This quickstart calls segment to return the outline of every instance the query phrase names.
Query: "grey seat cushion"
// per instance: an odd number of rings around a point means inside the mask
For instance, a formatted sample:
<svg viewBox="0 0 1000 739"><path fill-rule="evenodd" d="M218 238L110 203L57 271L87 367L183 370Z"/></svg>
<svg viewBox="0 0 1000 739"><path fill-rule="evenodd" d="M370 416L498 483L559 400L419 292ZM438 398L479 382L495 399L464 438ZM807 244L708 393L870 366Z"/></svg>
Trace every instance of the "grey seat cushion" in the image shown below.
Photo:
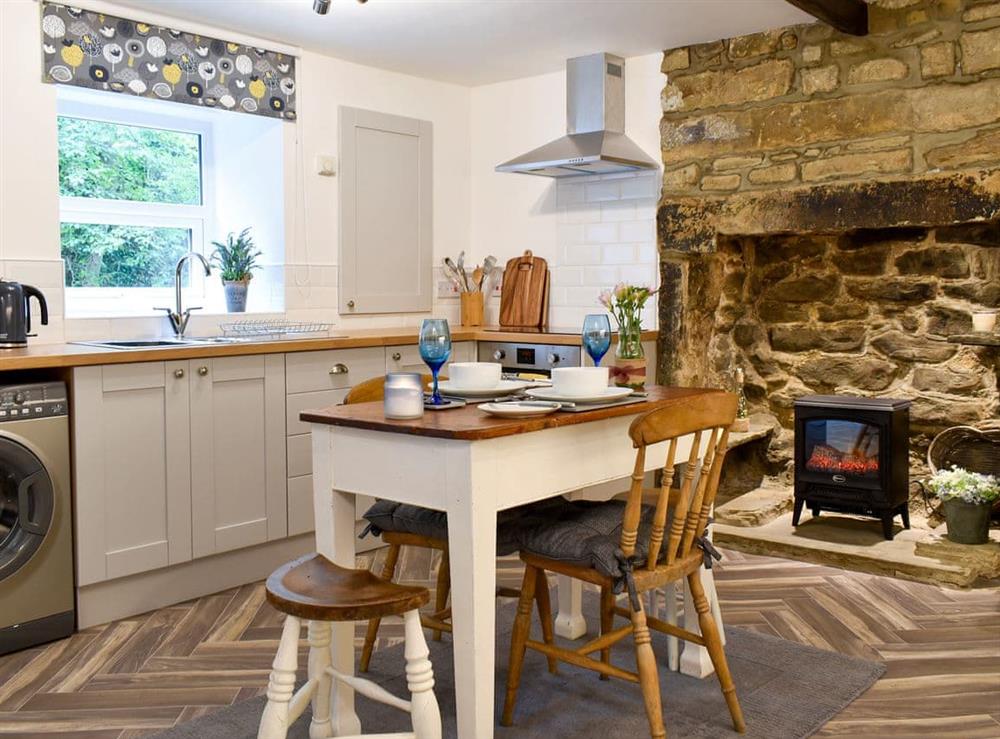
<svg viewBox="0 0 1000 739"><path fill-rule="evenodd" d="M444 540L448 539L448 521L444 512L413 505L386 500L378 500L363 516L370 524L370 531L377 536L384 532L409 533ZM560 505L563 499L554 499L505 510L498 512L497 555L502 557L518 551L519 530L523 520L530 523L543 520L548 510Z"/></svg>
<svg viewBox="0 0 1000 739"><path fill-rule="evenodd" d="M613 500L605 502L579 501L565 501L529 522L525 521L518 527L519 535L518 543L521 551L565 563L594 569L613 580L616 594L623 590L628 562L620 547L625 502ZM632 559L632 566L639 566L645 563L648 553L648 542L655 508L649 505L642 505L640 523L635 553Z"/></svg>

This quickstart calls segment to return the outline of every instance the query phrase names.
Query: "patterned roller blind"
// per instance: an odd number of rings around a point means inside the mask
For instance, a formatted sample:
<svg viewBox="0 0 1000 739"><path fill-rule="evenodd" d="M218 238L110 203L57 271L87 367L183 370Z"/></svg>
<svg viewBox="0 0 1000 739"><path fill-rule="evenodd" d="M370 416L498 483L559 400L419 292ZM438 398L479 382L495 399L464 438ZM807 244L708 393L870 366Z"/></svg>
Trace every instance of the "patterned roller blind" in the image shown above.
<svg viewBox="0 0 1000 739"><path fill-rule="evenodd" d="M295 58L289 55L59 4L43 2L41 14L43 54L43 81L77 86L293 120L296 116Z"/></svg>

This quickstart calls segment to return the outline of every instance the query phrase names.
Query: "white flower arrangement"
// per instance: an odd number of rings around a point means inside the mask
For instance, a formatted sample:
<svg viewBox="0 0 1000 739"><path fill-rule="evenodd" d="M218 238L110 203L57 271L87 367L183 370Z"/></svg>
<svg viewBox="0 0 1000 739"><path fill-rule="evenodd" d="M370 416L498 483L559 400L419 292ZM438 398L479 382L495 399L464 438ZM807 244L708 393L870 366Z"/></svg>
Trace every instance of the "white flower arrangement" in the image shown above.
<svg viewBox="0 0 1000 739"><path fill-rule="evenodd" d="M939 470L930 478L927 484L929 489L941 500L956 499L972 504L989 504L1000 498L1000 480L995 476L972 472L966 470L953 464L952 468Z"/></svg>

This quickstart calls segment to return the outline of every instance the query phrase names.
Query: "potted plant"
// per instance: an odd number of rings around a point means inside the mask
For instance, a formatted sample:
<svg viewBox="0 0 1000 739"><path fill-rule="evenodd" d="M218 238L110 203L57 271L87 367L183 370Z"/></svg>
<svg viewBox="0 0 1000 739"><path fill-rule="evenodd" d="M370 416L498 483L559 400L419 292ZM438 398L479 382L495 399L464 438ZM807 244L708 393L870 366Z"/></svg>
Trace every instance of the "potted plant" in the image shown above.
<svg viewBox="0 0 1000 739"><path fill-rule="evenodd" d="M224 287L228 312L245 312L249 282L252 278L252 270L260 268L256 261L263 252L254 250L254 242L250 235L251 228L247 227L237 235L229 232L226 243L214 241L215 251L210 259L219 266Z"/></svg>
<svg viewBox="0 0 1000 739"><path fill-rule="evenodd" d="M650 296L657 292L647 287L618 283L613 289L604 291L599 298L600 304L610 311L618 325L619 334L611 374L615 385L640 389L644 387L646 376L646 362L641 335L641 312Z"/></svg>
<svg viewBox="0 0 1000 739"><path fill-rule="evenodd" d="M1000 498L1000 480L993 476L968 471L958 466L952 466L951 469L938 470L928 481L928 487L943 503L948 532L947 536L951 541L966 544L983 544L989 541L990 514L993 502Z"/></svg>

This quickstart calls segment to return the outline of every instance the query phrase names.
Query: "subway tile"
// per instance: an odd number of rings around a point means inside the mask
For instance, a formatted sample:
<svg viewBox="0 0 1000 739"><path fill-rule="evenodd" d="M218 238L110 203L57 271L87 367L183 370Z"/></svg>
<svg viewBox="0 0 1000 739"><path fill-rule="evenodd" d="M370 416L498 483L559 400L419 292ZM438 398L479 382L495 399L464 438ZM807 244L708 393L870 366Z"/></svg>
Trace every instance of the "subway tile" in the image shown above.
<svg viewBox="0 0 1000 739"><path fill-rule="evenodd" d="M643 264L656 264L658 261L658 247L654 244L645 243L637 245L637 262Z"/></svg>
<svg viewBox="0 0 1000 739"><path fill-rule="evenodd" d="M588 224L584 226L585 232L584 242L590 244L600 244L615 243L619 241L619 224L615 223L601 223Z"/></svg>
<svg viewBox="0 0 1000 739"><path fill-rule="evenodd" d="M659 170L653 173L634 176L621 182L621 195L622 199L636 198L655 198L659 195L661 180Z"/></svg>
<svg viewBox="0 0 1000 739"><path fill-rule="evenodd" d="M562 303L569 306L592 307L596 309L598 305L598 298L600 293L600 289L595 287L572 287L566 289L565 299Z"/></svg>
<svg viewBox="0 0 1000 739"><path fill-rule="evenodd" d="M551 279L553 287L578 286L583 284L584 274L584 269L580 267L560 266L556 266L551 268Z"/></svg>
<svg viewBox="0 0 1000 739"><path fill-rule="evenodd" d="M584 224L570 224L559 224L557 227L557 243L560 245L568 245L582 243L585 241L585 228Z"/></svg>
<svg viewBox="0 0 1000 739"><path fill-rule="evenodd" d="M636 242L655 243L655 222L652 218L647 220L635 221L620 224L620 240L623 242Z"/></svg>
<svg viewBox="0 0 1000 739"><path fill-rule="evenodd" d="M615 222L634 221L636 218L636 209L635 204L627 201L610 201L602 203L600 207L601 213L601 220L607 222Z"/></svg>
<svg viewBox="0 0 1000 739"><path fill-rule="evenodd" d="M616 180L608 180L595 182L585 184L586 202L598 202L614 200L618 200L621 196L620 182Z"/></svg>
<svg viewBox="0 0 1000 739"><path fill-rule="evenodd" d="M619 268L615 266L595 266L583 268L583 284L589 286L593 286L601 288L611 287L619 281Z"/></svg>
<svg viewBox="0 0 1000 739"><path fill-rule="evenodd" d="M600 204L588 204L580 203L560 209L559 223L593 223L601 220L601 213Z"/></svg>
<svg viewBox="0 0 1000 739"><path fill-rule="evenodd" d="M587 265L600 264L602 260L602 252L600 246L583 245L567 245L564 249L564 257L561 264L568 265Z"/></svg>
<svg viewBox="0 0 1000 739"><path fill-rule="evenodd" d="M622 281L632 284L654 287L656 283L656 268L652 265L636 265L624 265L620 267L620 272Z"/></svg>
<svg viewBox="0 0 1000 739"><path fill-rule="evenodd" d="M628 244L615 244L602 247L602 262L605 264L633 264L635 260L635 246Z"/></svg>
<svg viewBox="0 0 1000 739"><path fill-rule="evenodd" d="M584 184L572 182L556 182L557 196L557 204L559 207L584 202L585 198Z"/></svg>

